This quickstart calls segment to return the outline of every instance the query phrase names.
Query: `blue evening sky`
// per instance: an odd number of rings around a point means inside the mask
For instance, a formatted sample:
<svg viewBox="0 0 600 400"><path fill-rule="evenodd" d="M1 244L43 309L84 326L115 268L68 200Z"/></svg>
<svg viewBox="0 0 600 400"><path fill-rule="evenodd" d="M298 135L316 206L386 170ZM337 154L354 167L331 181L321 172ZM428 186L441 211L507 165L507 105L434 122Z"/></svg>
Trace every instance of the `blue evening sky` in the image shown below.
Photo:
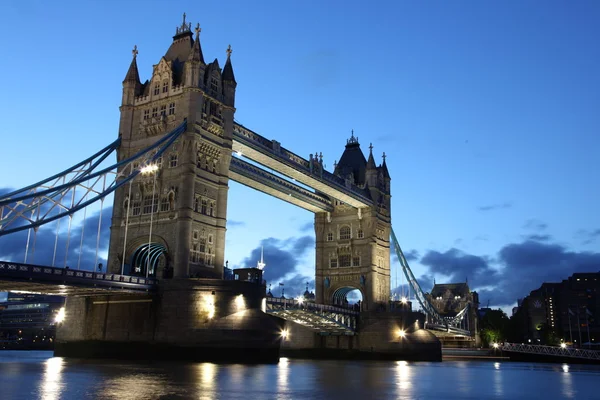
<svg viewBox="0 0 600 400"><path fill-rule="evenodd" d="M117 137L122 81L130 64L133 44L139 46L138 64L142 81L150 78L152 67L167 50L184 11L193 25L200 21L202 50L207 61L217 58L223 66L227 45L233 45L232 63L238 83L235 120L305 157L319 150L329 171L338 159L353 128L366 155L371 141L378 164L385 150L392 181L393 226L404 250L414 255L412 265L425 284L466 280L494 305L510 305L546 280L564 279L577 270L600 270L600 133L600 3L593 1L266 1L191 2L187 1L18 1L0 5L0 36L3 121L1 125L0 188L21 187L55 173L95 152ZM312 214L232 182L229 194L229 221L226 256L232 266L240 265L267 239L284 246L314 232L302 228L312 221ZM314 278L314 251L312 247L298 260L294 273ZM278 269L266 253L267 268Z"/></svg>

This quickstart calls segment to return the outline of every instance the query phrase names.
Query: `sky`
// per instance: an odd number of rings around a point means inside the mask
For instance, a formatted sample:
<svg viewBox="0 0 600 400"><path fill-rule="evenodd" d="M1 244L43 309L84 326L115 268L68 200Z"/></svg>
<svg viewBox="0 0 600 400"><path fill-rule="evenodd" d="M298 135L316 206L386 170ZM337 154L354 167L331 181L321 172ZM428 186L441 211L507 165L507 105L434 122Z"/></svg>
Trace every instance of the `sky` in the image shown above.
<svg viewBox="0 0 600 400"><path fill-rule="evenodd" d="M188 21L202 26L201 43L206 61L217 58L223 66L228 44L233 48L232 61L237 82L236 121L302 156L321 151L328 171L341 155L352 128L367 156L369 142L379 164L384 150L391 177L393 228L424 290L430 290L432 284L468 281L484 305L509 307L545 281L560 281L575 272L600 271L600 189L598 182L600 167L600 46L600 2L518 1L491 2L471 1L228 1L226 5L216 2L162 1L63 1L59 3L25 0L0 6L0 48L5 54L0 73L4 77L0 107L5 114L0 129L3 150L0 159L0 192L24 186L73 165L117 138L122 82L130 63L132 46L137 45L141 80L149 79L153 66L167 50L184 11ZM264 245L267 279L274 284L285 282L290 291L304 290L305 283L314 284L314 234L311 213L230 181L226 256L231 266L255 265ZM21 259L15 246L25 241L22 236L0 239L0 258ZM393 256L392 286L403 283Z"/></svg>

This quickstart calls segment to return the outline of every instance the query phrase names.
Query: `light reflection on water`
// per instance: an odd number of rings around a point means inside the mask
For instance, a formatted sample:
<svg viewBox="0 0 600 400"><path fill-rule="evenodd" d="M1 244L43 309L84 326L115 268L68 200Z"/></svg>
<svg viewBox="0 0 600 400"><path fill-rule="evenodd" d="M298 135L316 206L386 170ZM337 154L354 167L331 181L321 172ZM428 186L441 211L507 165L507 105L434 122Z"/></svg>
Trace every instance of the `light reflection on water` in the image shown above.
<svg viewBox="0 0 600 400"><path fill-rule="evenodd" d="M436 363L399 361L395 362L314 361L282 358L278 365L235 365L204 363L168 363L164 362L138 363L110 361L65 359L52 356L49 352L5 352L0 352L0 396L1 400L22 399L124 399L241 399L257 400L262 399L329 399L346 398L407 399L529 399L534 398L597 399L596 384L600 379L600 366L464 361Z"/></svg>

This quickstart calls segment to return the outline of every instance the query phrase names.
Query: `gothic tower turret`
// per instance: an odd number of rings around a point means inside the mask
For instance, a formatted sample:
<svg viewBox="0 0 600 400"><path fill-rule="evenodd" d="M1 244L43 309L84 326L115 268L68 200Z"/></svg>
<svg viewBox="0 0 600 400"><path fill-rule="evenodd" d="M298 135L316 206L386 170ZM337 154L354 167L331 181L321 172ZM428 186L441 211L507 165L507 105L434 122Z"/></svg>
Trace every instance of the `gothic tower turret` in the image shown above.
<svg viewBox="0 0 600 400"><path fill-rule="evenodd" d="M217 60L206 66L200 42L200 26L196 25L194 38L191 23L187 23L184 13L182 25L177 27L173 40L167 51L153 67L151 79L141 85L136 61L137 49L123 85L123 103L121 107L120 135L122 139L117 157L122 160L151 145L185 121L188 128L158 160L155 174L139 174L130 186L120 188L115 191L108 264L111 272L181 278L192 277L206 277L221 278L223 274L229 167L232 145L235 86L229 52L227 62L228 70L221 71Z"/></svg>
<svg viewBox="0 0 600 400"><path fill-rule="evenodd" d="M344 305L348 293L357 288L363 296L362 310L373 310L386 305L390 294L390 244L389 239L391 223L389 212L379 206L381 200L386 198L379 181L383 171L382 167L377 167L374 160L371 146L368 160L363 156L358 139L353 133L347 142L345 150L335 167L334 174L343 179L348 188L362 189L372 199L372 206L357 209L337 200L333 199L334 209L332 213L315 213L316 251L316 303Z"/></svg>

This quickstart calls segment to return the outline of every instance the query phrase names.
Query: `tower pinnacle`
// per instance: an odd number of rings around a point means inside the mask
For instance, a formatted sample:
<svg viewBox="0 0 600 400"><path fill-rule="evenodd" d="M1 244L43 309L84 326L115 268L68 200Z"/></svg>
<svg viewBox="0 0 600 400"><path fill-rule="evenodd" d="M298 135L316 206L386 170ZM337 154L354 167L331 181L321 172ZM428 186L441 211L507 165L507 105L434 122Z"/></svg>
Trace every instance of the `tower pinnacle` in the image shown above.
<svg viewBox="0 0 600 400"><path fill-rule="evenodd" d="M200 39L199 38L199 35L201 31L201 29L199 24L198 22L195 28L196 36L196 40Z"/></svg>
<svg viewBox="0 0 600 400"><path fill-rule="evenodd" d="M232 50L230 43L226 51L227 55L228 60L229 59L231 55L232 51Z"/></svg>
<svg viewBox="0 0 600 400"><path fill-rule="evenodd" d="M134 47L132 51L133 56L134 60L136 58L138 53L137 46L138 45L134 45Z"/></svg>
<svg viewBox="0 0 600 400"><path fill-rule="evenodd" d="M190 23L186 23L186 14L184 11L183 16L183 21L181 26L176 28L176 36L184 33L191 32L191 21Z"/></svg>

